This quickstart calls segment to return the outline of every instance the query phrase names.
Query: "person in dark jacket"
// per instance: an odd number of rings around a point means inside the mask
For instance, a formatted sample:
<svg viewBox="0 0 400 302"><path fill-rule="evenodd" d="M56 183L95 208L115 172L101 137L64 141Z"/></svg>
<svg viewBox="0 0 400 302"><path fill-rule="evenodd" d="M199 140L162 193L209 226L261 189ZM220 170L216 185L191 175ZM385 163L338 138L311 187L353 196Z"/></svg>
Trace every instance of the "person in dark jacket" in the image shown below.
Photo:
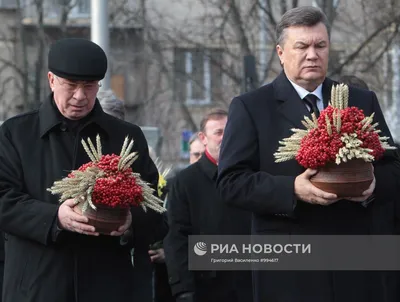
<svg viewBox="0 0 400 302"><path fill-rule="evenodd" d="M0 242L0 302L2 301L2 293L1 295L3 284L4 266L5 255L4 254L4 235L1 231ZM0 121L0 127L3 122L4 121Z"/></svg>
<svg viewBox="0 0 400 302"><path fill-rule="evenodd" d="M1 231L0 238L0 302L2 302L2 290L4 278L4 268L5 254L4 249L5 251L4 242L4 235Z"/></svg>
<svg viewBox="0 0 400 302"><path fill-rule="evenodd" d="M221 141L224 134L225 125L227 121L227 111L219 109L213 109L202 119L199 136L202 142L206 147L204 154L199 160L182 171L176 176L169 195L167 207L169 230L164 242L165 256L172 292L177 301L215 302L217 301L252 302L251 277L251 272L219 271L193 272L188 270L188 235L250 235L250 213L223 205L215 186Z"/></svg>
<svg viewBox="0 0 400 302"><path fill-rule="evenodd" d="M106 53L96 44L86 39L62 39L52 44L48 57L48 80L52 92L37 110L11 118L4 122L0 129L0 227L5 233L5 250L6 254L3 302L31 302L46 301L69 302L86 302L133 301L132 289L133 277L131 263L130 246L121 244L120 237L128 230L136 235L131 245L147 245L157 240L154 230L162 221L162 215L149 209L146 214L141 207L133 208L127 217L125 224L109 235L99 235L86 217L73 212L74 200L68 200L60 205L58 201L59 196L53 195L47 190L55 181L67 176L69 172L90 161L80 141L89 138L93 141L98 133L101 138L103 154L119 154L126 135L135 140L133 150L138 152L139 156L132 166L133 171L140 173L142 178L155 187L158 180L158 172L148 153L148 146L144 135L138 126L120 120L104 113L96 97L99 87L99 82L105 75L107 68Z"/></svg>
<svg viewBox="0 0 400 302"><path fill-rule="evenodd" d="M339 83L343 83L348 85L350 86L357 87L361 89L369 90L369 88L366 82L360 78L356 76L352 75L342 75L338 80Z"/></svg>
<svg viewBox="0 0 400 302"><path fill-rule="evenodd" d="M362 196L341 199L314 186L309 179L318 172L311 169L305 169L294 160L281 163L276 162L274 156L282 139L290 136L292 128L304 128L301 122L305 116L311 117L310 110L315 113L327 107L334 82L326 77L330 45L328 20L324 13L316 7L302 6L290 10L283 15L276 28L277 51L283 70L272 82L253 91L234 98L230 105L229 116L222 145L217 184L223 200L227 204L250 210L253 214L252 229L254 235L365 235L372 234L371 212L375 203L394 205L398 200L395 151L388 149L383 157L373 163L375 180ZM336 302L399 301L394 299L386 300L382 272L342 271L267 271L255 270L253 274L254 300L258 302L270 301L275 302ZM375 112L374 123L378 122L383 136L391 136L374 92L349 86L349 106L357 106L368 116ZM386 219L394 221L394 211ZM387 223L381 218L382 225ZM390 138L389 144L394 145ZM314 103L307 103L311 99Z"/></svg>
<svg viewBox="0 0 400 302"><path fill-rule="evenodd" d="M133 301L149 302L153 302L153 296L156 291L153 279L153 265L154 261L153 256L147 253L149 247L148 242L145 244L136 244L131 250L131 254L133 258L133 278L134 282L132 286L134 297ZM125 109L124 102L115 96L113 92L109 90L105 91L100 91L97 96L104 112L122 120L125 120ZM129 242L131 238L135 239L129 231L122 238L123 242ZM161 234L165 234L167 229L166 223L164 223L159 231L161 237L155 237L158 238L162 238ZM151 159L156 163L156 158L152 156L153 150L149 145L149 154ZM163 250L159 253L163 255ZM159 182L161 178L159 175ZM159 301L162 302L168 302L166 301Z"/></svg>

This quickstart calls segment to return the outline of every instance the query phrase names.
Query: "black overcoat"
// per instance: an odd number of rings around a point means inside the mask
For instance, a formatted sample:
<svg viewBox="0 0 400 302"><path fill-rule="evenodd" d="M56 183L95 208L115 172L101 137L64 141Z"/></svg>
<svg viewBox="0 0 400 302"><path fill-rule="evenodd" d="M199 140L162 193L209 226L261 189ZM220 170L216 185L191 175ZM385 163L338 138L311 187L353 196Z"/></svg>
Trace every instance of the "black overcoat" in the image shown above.
<svg viewBox="0 0 400 302"><path fill-rule="evenodd" d="M52 186L53 182L67 176L70 171L89 161L89 159L81 145L81 139L90 137L94 143L97 133L101 136L103 154L119 154L126 135L135 140L133 150L139 152L139 157L132 167L136 171L149 183L156 185L158 178L158 171L149 156L147 143L143 133L139 127L105 114L97 100L92 112L85 118L85 122L76 132L71 132L55 105L51 94L38 110L12 118L4 122L0 129L0 227L6 234L6 257L3 302L28 302L49 301L66 302L119 301L141 301L140 297L134 300L132 290L134 280L131 262L129 245L121 245L119 237L104 236L94 237L63 231L56 236L54 231L59 205L58 196L54 196L46 189ZM133 218L132 228L135 235L135 245L147 249L148 245L161 238L154 238L157 225L162 223L162 215L150 210L145 214L141 208L133 208L132 212Z"/></svg>
<svg viewBox="0 0 400 302"><path fill-rule="evenodd" d="M204 154L199 161L179 173L175 178L168 196L168 218L169 230L164 242L164 246L172 293L175 295L183 292L192 291L196 292L197 301L237 301L252 302L251 277L250 272L217 271L193 272L188 270L188 235L250 235L251 221L251 216L249 212L233 208L223 204L215 185L217 173L217 166L210 161Z"/></svg>
<svg viewBox="0 0 400 302"><path fill-rule="evenodd" d="M366 207L344 199L329 206L312 205L295 199L294 190L295 177L305 171L295 160L275 164L274 154L277 150L282 139L291 135L291 128L304 128L301 123L304 117L310 115L305 105L283 71L273 82L253 91L233 99L231 104L220 156L218 187L224 201L228 204L247 209L253 212L253 234L267 234L353 234L390 233L394 231L394 206L398 198L395 180L395 158L392 152L387 152L386 156L374 164L376 180L375 200ZM254 271L255 301L288 302L309 302L384 301L387 289L380 272L306 272ZM361 108L367 116L375 111L375 119L382 131L381 135L391 136L374 92L350 87L349 94L349 105ZM330 97L330 93L333 82L327 78L323 83L322 89L325 106ZM370 220L375 204L379 204L381 214L374 217L375 221Z"/></svg>

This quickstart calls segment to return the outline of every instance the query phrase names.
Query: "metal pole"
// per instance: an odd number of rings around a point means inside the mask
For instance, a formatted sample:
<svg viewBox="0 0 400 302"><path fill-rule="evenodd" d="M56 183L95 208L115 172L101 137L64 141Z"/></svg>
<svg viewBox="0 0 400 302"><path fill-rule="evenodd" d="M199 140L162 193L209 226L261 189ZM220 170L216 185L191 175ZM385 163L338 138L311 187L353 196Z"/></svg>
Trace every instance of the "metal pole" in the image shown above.
<svg viewBox="0 0 400 302"><path fill-rule="evenodd" d="M259 58L259 68L260 68L258 76L260 81L259 85L262 85L266 74L268 50L267 51L268 39L267 19L267 15L264 9L265 7L266 10L267 6L267 0L261 0L260 3L262 4L263 8L260 7L258 8L259 10L259 19L260 25L259 38L260 48L259 53L260 51Z"/></svg>
<svg viewBox="0 0 400 302"><path fill-rule="evenodd" d="M108 60L108 69L104 79L101 81L102 85L101 90L106 90L110 89L110 67L109 44L109 38L108 15L108 0L91 0L91 40L100 46L105 52L107 56Z"/></svg>

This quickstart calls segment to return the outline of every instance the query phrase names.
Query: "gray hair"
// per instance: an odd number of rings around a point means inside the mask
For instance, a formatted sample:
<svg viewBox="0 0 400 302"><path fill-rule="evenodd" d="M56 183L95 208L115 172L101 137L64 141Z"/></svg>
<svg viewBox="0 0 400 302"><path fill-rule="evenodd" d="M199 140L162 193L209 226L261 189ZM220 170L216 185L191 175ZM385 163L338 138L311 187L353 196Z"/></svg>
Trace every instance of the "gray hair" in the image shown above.
<svg viewBox="0 0 400 302"><path fill-rule="evenodd" d="M200 142L200 138L198 136L198 132L195 133L190 137L189 142L189 147L194 141L199 140Z"/></svg>
<svg viewBox="0 0 400 302"><path fill-rule="evenodd" d="M125 113L124 102L116 97L112 91L110 90L106 90L104 91L99 91L97 95L98 98L103 109L106 113L123 120L125 119Z"/></svg>
<svg viewBox="0 0 400 302"><path fill-rule="evenodd" d="M322 22L325 26L327 30L329 38L330 36L330 25L328 20L326 16L321 9L311 6L301 6L289 10L284 14L279 22L276 27L276 41L277 45L281 45L283 43L285 36L285 30L290 27L301 26L306 26L310 27Z"/></svg>

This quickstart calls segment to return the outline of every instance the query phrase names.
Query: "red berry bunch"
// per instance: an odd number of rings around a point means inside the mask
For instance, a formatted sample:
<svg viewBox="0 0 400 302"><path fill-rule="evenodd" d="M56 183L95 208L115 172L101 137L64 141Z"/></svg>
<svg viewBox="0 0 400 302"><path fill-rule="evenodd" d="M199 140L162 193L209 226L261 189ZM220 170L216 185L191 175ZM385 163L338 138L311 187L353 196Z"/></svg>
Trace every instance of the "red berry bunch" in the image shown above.
<svg viewBox="0 0 400 302"><path fill-rule="evenodd" d="M325 128L318 128L316 129L312 129L307 136L304 137L301 142L300 148L297 154L296 159L301 165L307 168L317 169L317 167L324 166L328 162L335 161L336 155L338 151L343 145L340 139L340 134L332 132L332 134L330 137Z"/></svg>
<svg viewBox="0 0 400 302"><path fill-rule="evenodd" d="M306 168L310 168L315 169L325 165L329 162L334 162L339 151L344 145L340 138L345 133L349 134L356 133L358 139L363 142L361 147L373 150L371 154L377 159L382 156L384 152L378 135L371 126L367 126L367 128L363 130L364 124L360 122L365 118L363 110L354 107L350 107L340 110L340 115L341 125L339 134L334 125L334 118L338 110L330 106L323 110L318 120L318 128L310 130L306 136L302 139L300 148L297 154L296 159L299 163ZM327 115L331 126L331 134L328 133L328 126L326 120Z"/></svg>
<svg viewBox="0 0 400 302"><path fill-rule="evenodd" d="M95 205L105 205L111 207L124 207L137 206L144 200L141 186L136 183L136 179L132 174L132 169L128 168L122 171L118 170L118 165L120 158L120 156L113 154L109 155L103 155L97 163L90 162L83 165L77 170L84 171L89 167L96 166L104 171L105 175L102 177L97 179L92 192L92 200Z"/></svg>

